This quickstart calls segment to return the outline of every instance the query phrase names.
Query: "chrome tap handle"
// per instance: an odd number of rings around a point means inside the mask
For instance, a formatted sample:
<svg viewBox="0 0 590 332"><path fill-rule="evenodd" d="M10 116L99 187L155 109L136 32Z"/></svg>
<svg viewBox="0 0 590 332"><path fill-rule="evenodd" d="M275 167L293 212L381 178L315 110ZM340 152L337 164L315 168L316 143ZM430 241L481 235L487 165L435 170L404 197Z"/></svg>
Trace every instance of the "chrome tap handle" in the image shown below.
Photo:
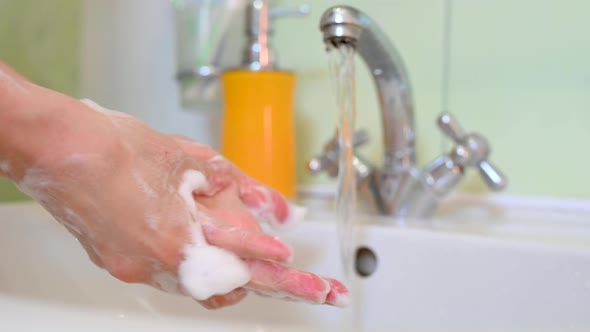
<svg viewBox="0 0 590 332"><path fill-rule="evenodd" d="M307 171L313 175L316 175L324 171L325 171L331 176L337 176L337 169L336 165L332 159L334 159L330 157L325 153L315 157L308 161L307 166Z"/></svg>
<svg viewBox="0 0 590 332"><path fill-rule="evenodd" d="M501 191L507 186L507 179L505 175L488 161L490 150L489 142L482 136L476 133L466 133L462 128L456 118L451 113L443 113L438 120L438 125L445 135L452 139L456 144L450 154L450 158L459 166L463 168L470 167L477 167L480 174L489 188L494 191Z"/></svg>
<svg viewBox="0 0 590 332"><path fill-rule="evenodd" d="M339 154L340 148L338 131L336 131L334 135L324 147L321 155L315 157L308 161L307 166L308 171L313 175L315 175L325 171L331 176L337 176L338 170ZM369 142L369 133L364 129L356 130L353 136L353 149L361 147Z"/></svg>
<svg viewBox="0 0 590 332"><path fill-rule="evenodd" d="M478 166L481 175L489 188L494 191L501 191L506 187L507 183L507 179L505 175L494 166L486 160L482 160Z"/></svg>
<svg viewBox="0 0 590 332"><path fill-rule="evenodd" d="M438 127L442 130L444 134L456 142L460 141L466 134L456 119L452 114L448 113L443 113L438 120Z"/></svg>
<svg viewBox="0 0 590 332"><path fill-rule="evenodd" d="M353 149L361 147L369 142L369 135L366 129L360 129L355 131L352 139L353 141ZM334 150L339 151L340 149L339 134L338 129L336 129L334 135L328 143L324 147L324 152Z"/></svg>

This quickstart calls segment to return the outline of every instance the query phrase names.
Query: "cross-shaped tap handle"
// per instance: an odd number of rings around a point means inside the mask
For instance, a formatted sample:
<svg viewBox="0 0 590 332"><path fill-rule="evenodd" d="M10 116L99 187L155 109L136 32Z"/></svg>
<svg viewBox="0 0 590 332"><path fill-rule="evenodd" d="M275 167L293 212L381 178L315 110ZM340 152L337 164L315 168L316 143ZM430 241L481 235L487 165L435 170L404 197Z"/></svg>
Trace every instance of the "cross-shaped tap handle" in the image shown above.
<svg viewBox="0 0 590 332"><path fill-rule="evenodd" d="M490 152L489 142L482 136L476 133L466 133L462 128L456 118L451 113L443 113L438 120L438 125L445 135L452 139L456 144L450 154L451 159L458 165L464 168L471 166L477 167L482 177L490 189L494 191L499 191L504 189L507 184L507 179L500 170L489 162L488 159Z"/></svg>
<svg viewBox="0 0 590 332"><path fill-rule="evenodd" d="M322 154L309 160L307 166L308 171L312 174L317 174L325 171L332 176L336 176L339 159L340 146L338 129L336 129L335 133L331 140L325 145ZM369 133L364 129L358 129L353 136L353 148L355 149L361 147L369 142Z"/></svg>

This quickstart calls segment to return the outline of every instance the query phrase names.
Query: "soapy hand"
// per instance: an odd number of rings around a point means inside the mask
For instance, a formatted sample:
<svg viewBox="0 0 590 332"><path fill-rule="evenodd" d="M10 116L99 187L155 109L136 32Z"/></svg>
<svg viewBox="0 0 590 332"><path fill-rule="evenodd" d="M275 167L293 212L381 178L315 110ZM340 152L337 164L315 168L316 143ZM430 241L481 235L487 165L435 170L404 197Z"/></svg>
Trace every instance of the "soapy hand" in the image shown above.
<svg viewBox="0 0 590 332"><path fill-rule="evenodd" d="M253 278L243 287L259 295L277 297L314 303L322 303L339 306L346 306L348 299L348 291L339 281L329 278L323 278L306 272L290 269L284 266L289 264L292 257L291 249L278 239L264 234L257 220L265 222L275 229L282 229L303 217L304 209L288 203L281 194L262 185L245 174L211 148L176 135L175 140L186 153L200 160L208 160L215 172L228 175L233 179L233 183L214 197L202 197L200 202L218 224L215 226L206 223L203 227L207 240L212 244L229 250L244 258ZM223 296L212 300L227 301Z"/></svg>
<svg viewBox="0 0 590 332"><path fill-rule="evenodd" d="M22 83L18 91L9 91L41 102L22 102L13 106L24 110L46 108L62 116L38 126L47 133L43 142L27 142L36 147L23 154L9 153L0 156L2 174L12 179L22 191L40 203L77 238L95 264L125 282L147 284L167 292L191 296L207 308L218 308L240 302L250 291L258 294L320 304L346 305L347 289L338 281L287 267L292 257L292 250L286 243L261 231L259 220L280 228L300 217L300 209L288 203L281 195L251 179L210 148L185 139L156 132L137 119L125 114L108 110L88 100L78 101L30 83ZM41 112L25 119L51 119Z"/></svg>

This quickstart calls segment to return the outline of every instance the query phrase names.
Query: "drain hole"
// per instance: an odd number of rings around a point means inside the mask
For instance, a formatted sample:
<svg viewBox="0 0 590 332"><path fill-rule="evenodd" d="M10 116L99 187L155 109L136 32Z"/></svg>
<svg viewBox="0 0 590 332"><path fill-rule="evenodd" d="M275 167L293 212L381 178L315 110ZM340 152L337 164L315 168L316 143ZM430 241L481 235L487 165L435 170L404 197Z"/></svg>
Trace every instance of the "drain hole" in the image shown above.
<svg viewBox="0 0 590 332"><path fill-rule="evenodd" d="M373 274L377 267L377 258L374 252L370 248L364 247L359 247L356 252L355 267L356 271L359 275L363 277L367 277Z"/></svg>

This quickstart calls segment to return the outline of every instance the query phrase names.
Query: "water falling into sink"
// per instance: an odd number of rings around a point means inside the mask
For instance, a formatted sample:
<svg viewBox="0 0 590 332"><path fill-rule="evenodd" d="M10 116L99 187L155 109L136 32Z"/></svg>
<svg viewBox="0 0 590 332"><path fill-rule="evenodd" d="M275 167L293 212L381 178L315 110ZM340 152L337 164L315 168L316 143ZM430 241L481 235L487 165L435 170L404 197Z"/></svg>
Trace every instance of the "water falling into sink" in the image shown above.
<svg viewBox="0 0 590 332"><path fill-rule="evenodd" d="M353 278L354 241L353 232L353 219L356 208L356 178L353 163L353 136L355 125L356 115L354 49L352 45L344 43L336 47L331 45L328 50L330 76L335 97L338 115L338 142L340 151L339 158L338 185L336 199L337 230L343 271L346 283L351 287Z"/></svg>

